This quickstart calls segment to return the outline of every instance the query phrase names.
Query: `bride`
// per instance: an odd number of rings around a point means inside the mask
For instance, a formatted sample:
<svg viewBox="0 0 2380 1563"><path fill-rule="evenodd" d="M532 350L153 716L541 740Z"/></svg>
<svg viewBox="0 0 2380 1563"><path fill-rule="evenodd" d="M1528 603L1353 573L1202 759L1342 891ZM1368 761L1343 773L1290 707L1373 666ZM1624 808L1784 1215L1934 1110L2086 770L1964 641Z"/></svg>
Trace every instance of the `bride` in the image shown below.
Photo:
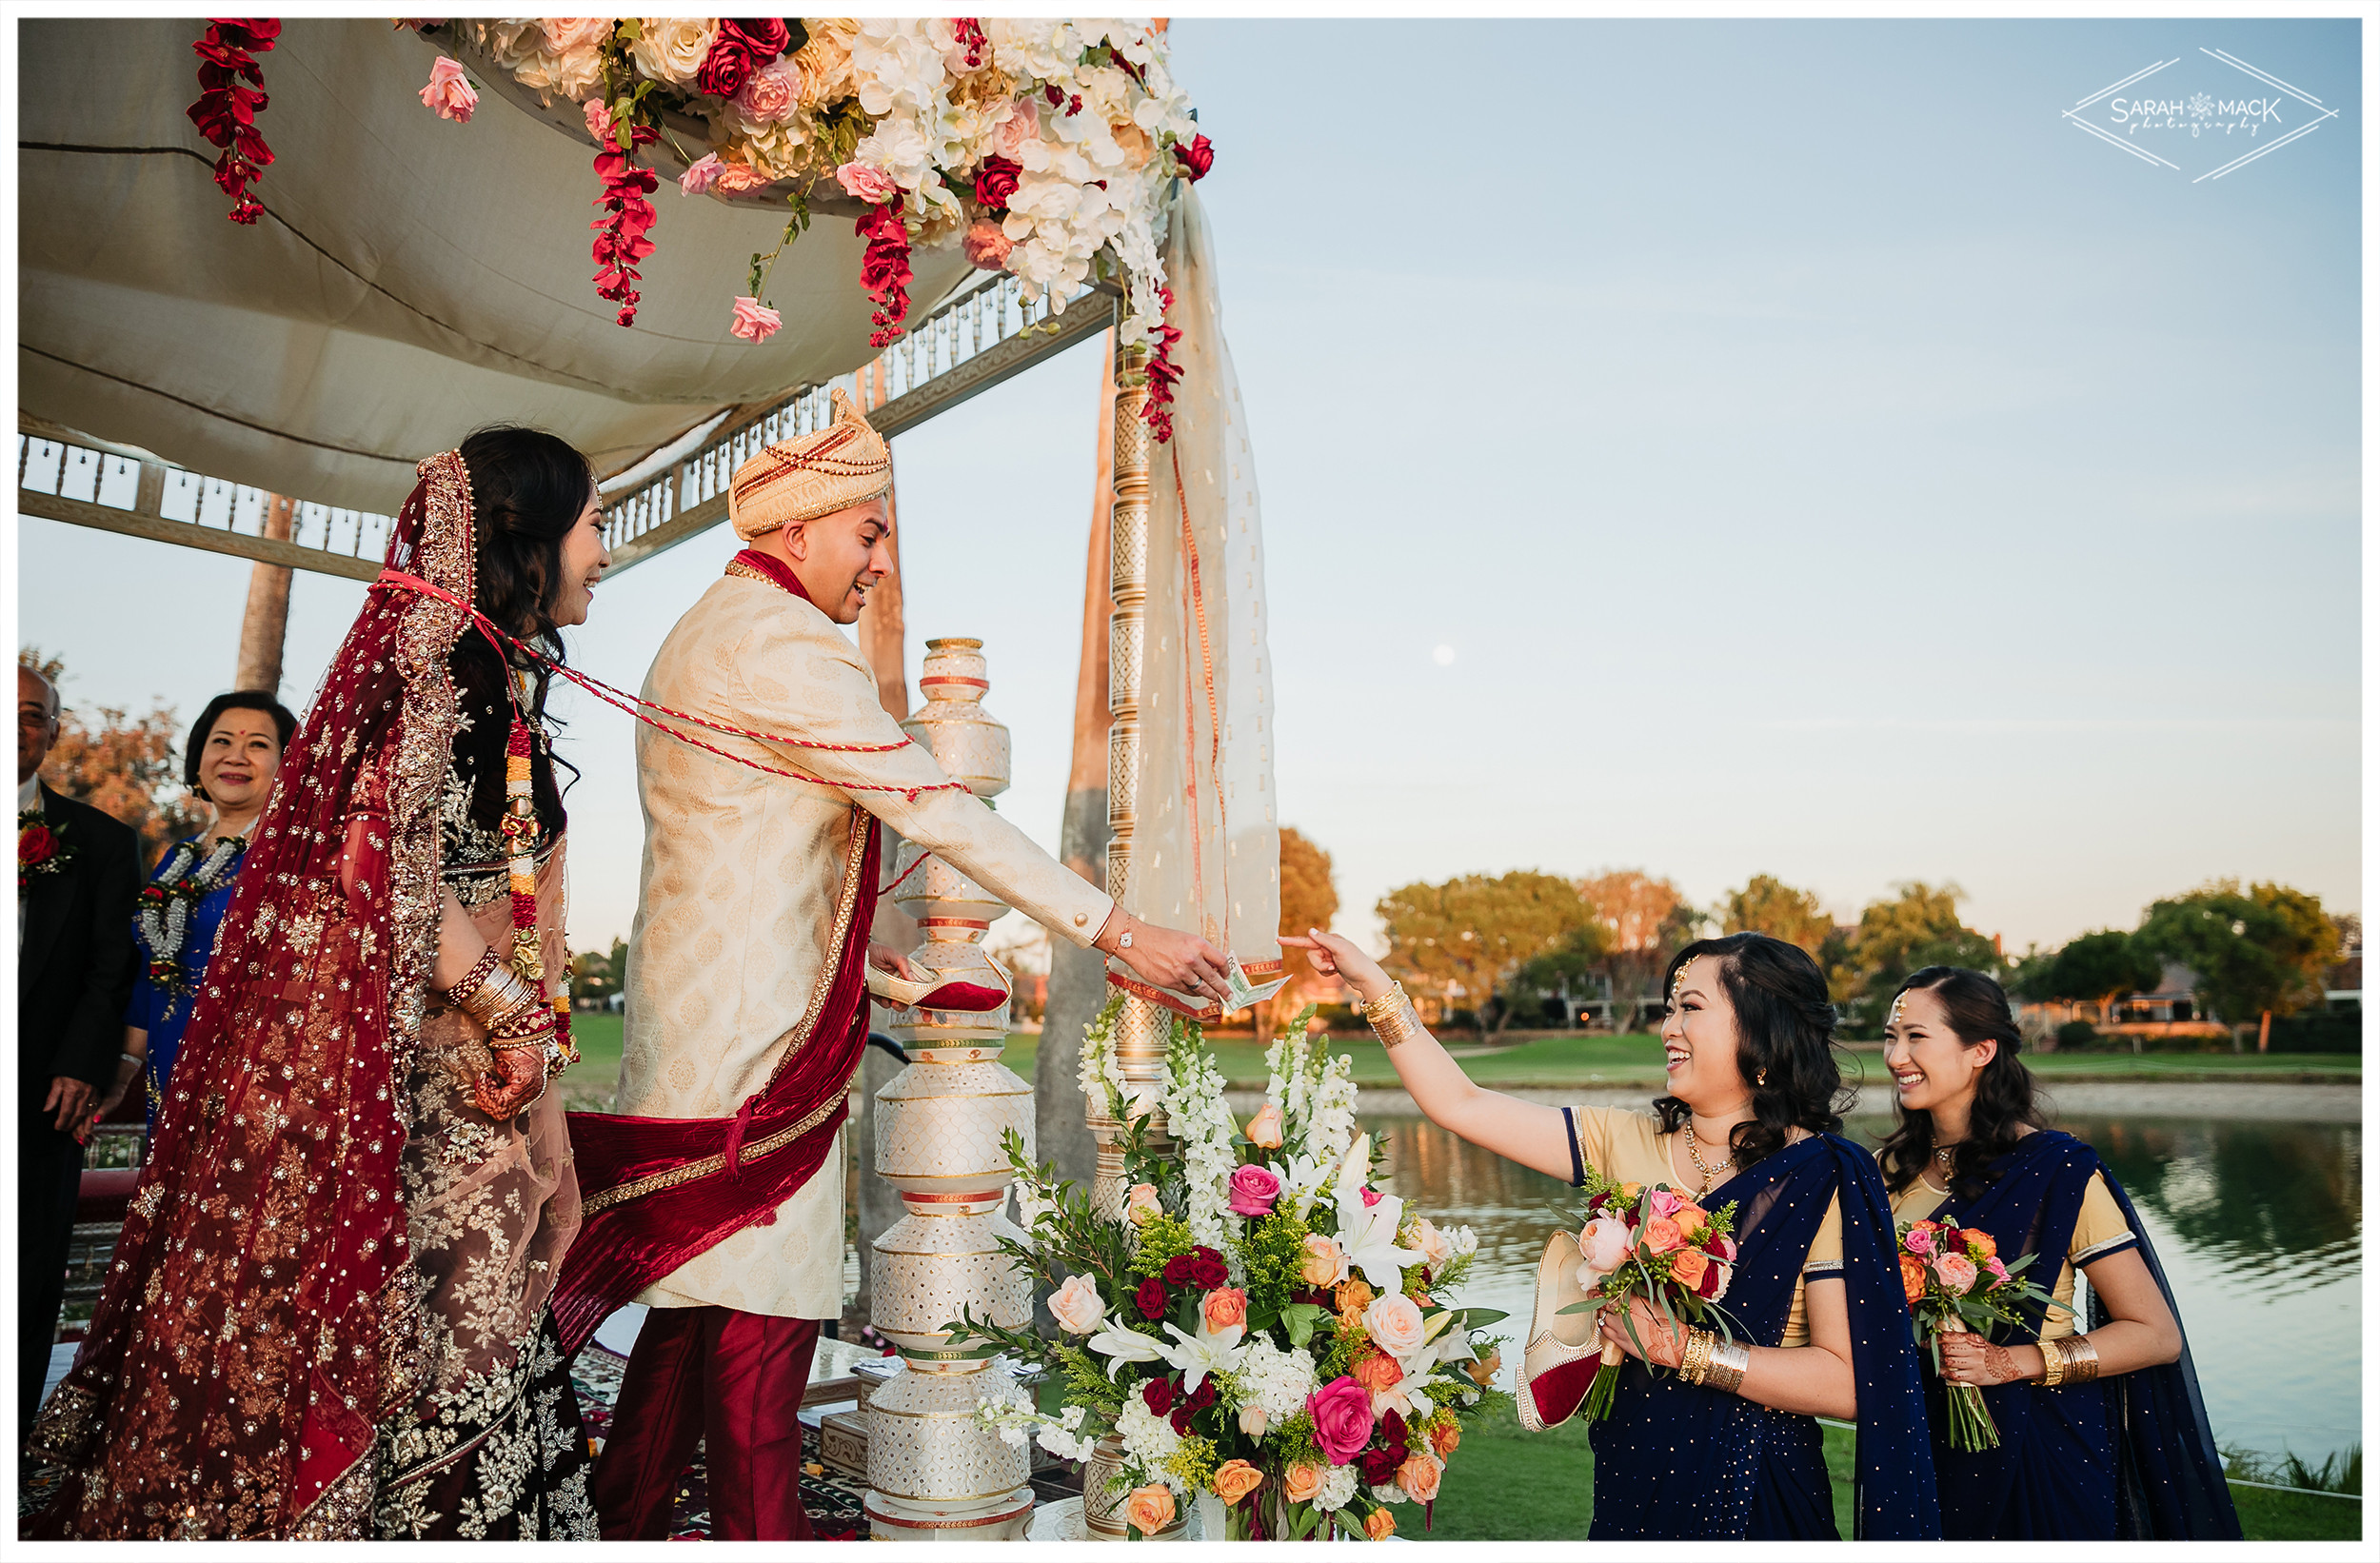
<svg viewBox="0 0 2380 1563"><path fill-rule="evenodd" d="M606 558L592 468L567 443L534 430L494 427L422 464L377 580L286 760L224 921L89 1336L33 1428L31 1450L69 1474L39 1533L89 1538L595 1538L585 1435L546 1302L580 1217L577 1183L554 1073L569 1058L562 900L564 812L544 716L545 677L485 625L560 656L559 626L583 623Z"/></svg>

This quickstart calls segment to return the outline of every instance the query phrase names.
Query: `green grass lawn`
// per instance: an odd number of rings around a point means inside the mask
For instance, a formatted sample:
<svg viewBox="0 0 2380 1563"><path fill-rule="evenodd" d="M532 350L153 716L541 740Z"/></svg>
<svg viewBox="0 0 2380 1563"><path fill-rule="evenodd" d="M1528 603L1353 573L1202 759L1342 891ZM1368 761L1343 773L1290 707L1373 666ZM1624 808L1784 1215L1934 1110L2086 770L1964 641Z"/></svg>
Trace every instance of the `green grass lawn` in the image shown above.
<svg viewBox="0 0 2380 1563"><path fill-rule="evenodd" d="M1418 1509L1398 1507L1398 1533L1418 1540L1490 1540L1584 1539L1591 1516L1593 1458L1584 1424L1577 1420L1542 1434L1526 1434L1510 1414L1468 1432L1451 1462L1430 1530L1423 1532ZM2261 1490L2233 1484L2232 1492L2248 1540L2360 1539L2361 1502ZM1823 1432L1838 1531L1847 1539L1854 1533L1851 1480L1855 1434L1848 1428L1826 1426Z"/></svg>

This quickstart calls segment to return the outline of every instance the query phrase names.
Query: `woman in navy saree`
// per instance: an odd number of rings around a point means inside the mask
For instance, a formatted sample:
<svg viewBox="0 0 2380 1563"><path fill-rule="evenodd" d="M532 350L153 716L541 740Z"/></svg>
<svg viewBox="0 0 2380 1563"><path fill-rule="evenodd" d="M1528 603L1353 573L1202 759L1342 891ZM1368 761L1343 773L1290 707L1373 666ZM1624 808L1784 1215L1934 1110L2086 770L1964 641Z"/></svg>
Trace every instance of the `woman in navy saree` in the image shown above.
<svg viewBox="0 0 2380 1563"><path fill-rule="evenodd" d="M1820 969L1801 949L1752 933L1689 944L1673 962L1662 1033L1671 1089L1650 1115L1607 1109L1543 1107L1475 1086L1421 1026L1398 986L1347 941L1320 933L1285 942L1316 951L1318 967L1341 974L1358 991L1406 1088L1432 1121L1505 1157L1577 1184L1589 1164L1612 1179L1670 1183L1708 1209L1736 1200L1736 1264L1722 1301L1749 1344L1737 1360L1692 1384L1676 1374L1688 1339L1637 1311L1635 1333L1663 1369L1649 1371L1617 1319L1555 1312L1577 1296L1577 1247L1551 1243L1521 1382L1523 1424L1539 1428L1567 1419L1585 1396L1606 1338L1627 1353L1613 1415L1591 1433L1597 1459L1591 1539L1838 1539L1817 1415L1859 1420L1854 1534L1871 1539L1939 1536L1917 1359L1900 1293L1887 1197L1871 1157L1839 1137L1841 1077L1831 1051L1834 1018Z"/></svg>
<svg viewBox="0 0 2380 1563"><path fill-rule="evenodd" d="M2030 1276L2053 1300L2030 1305L2023 1324L2033 1344L1957 1336L1943 1341L1942 1373L1951 1381L1979 1386L1999 1434L1998 1447L1971 1453L1950 1447L1943 1381L1928 1382L1933 1449L1945 1536L1956 1539L2238 1539L2241 1534L2169 1285L2137 1213L2118 1181L2088 1143L2046 1126L2003 991L1990 977L1964 969L1930 966L1905 981L1888 1021L1886 1060L1895 1078L1901 1123L1880 1154L1899 1219L1934 1218L1989 1234L2004 1265L2033 1256ZM2091 1281L2089 1304L2078 1316L2073 1308L2076 1271Z"/></svg>

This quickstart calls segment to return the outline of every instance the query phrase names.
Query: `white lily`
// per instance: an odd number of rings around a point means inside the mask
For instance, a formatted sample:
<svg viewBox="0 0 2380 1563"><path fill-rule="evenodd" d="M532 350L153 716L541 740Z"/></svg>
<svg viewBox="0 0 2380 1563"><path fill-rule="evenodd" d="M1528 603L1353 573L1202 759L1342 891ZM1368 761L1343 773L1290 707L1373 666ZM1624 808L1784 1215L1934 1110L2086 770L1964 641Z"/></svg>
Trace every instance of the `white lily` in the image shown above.
<svg viewBox="0 0 2380 1563"><path fill-rule="evenodd" d="M1302 1217L1312 1206L1317 1196L1338 1167L1335 1159L1314 1157L1301 1154L1293 1156L1279 1169L1283 1178L1285 1195L1293 1215Z"/></svg>
<svg viewBox="0 0 2380 1563"><path fill-rule="evenodd" d="M1339 1227L1338 1240L1352 1270L1361 1270L1372 1286L1385 1295L1402 1290L1402 1270L1421 1263L1424 1256L1417 1250L1398 1247L1396 1238L1403 1203L1399 1197L1381 1195L1369 1207L1364 1204L1362 1184L1368 1169L1369 1136L1358 1136L1339 1172L1337 1194Z"/></svg>
<svg viewBox="0 0 2380 1563"><path fill-rule="evenodd" d="M1207 1374L1223 1375L1236 1372L1248 1349L1242 1342L1245 1327L1237 1323L1211 1334L1201 1318L1197 1335L1186 1334L1177 1325L1167 1321L1164 1329L1176 1337L1178 1345L1160 1349L1164 1360L1184 1374L1184 1393L1195 1393Z"/></svg>
<svg viewBox="0 0 2380 1563"><path fill-rule="evenodd" d="M1167 1351L1162 1342L1154 1337L1110 1321L1083 1343L1088 1350L1112 1357L1108 1370L1111 1379L1115 1376L1117 1367L1125 1362L1144 1362L1167 1358Z"/></svg>

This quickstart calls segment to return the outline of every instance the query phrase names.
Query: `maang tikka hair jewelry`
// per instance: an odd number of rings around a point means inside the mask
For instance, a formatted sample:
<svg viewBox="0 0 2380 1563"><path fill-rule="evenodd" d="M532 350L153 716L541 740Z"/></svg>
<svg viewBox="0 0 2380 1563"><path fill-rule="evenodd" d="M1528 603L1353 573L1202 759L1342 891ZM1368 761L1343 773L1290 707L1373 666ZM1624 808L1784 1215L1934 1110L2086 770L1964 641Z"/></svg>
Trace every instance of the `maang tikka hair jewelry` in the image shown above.
<svg viewBox="0 0 2380 1563"><path fill-rule="evenodd" d="M1679 967L1673 979L1670 996L1671 1007L1676 1008L1685 980L1693 966L1700 959L1697 955L1689 958Z"/></svg>
<svg viewBox="0 0 2380 1563"><path fill-rule="evenodd" d="M1904 989L1896 994L1888 1015L1887 1027L1899 1023L1908 990Z"/></svg>

